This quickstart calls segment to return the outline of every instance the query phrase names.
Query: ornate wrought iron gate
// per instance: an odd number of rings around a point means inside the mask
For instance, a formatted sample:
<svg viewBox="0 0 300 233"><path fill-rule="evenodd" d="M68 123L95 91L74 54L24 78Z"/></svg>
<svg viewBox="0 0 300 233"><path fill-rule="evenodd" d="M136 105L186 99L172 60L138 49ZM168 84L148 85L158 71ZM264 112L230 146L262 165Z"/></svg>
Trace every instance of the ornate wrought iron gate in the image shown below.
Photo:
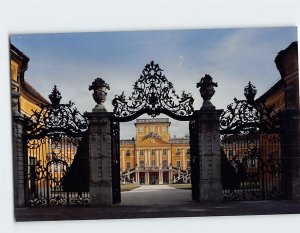
<svg viewBox="0 0 300 233"><path fill-rule="evenodd" d="M112 126L113 132L112 145L113 165L112 163L113 189L114 202L120 202L120 178L119 173L120 169L119 140L119 122L127 122L135 119L145 113L153 117L155 117L161 114L165 114L176 120L183 121L192 121L194 112L193 105L194 100L191 95L191 94L183 92L181 96L177 95L173 87L172 83L168 81L166 77L162 74L162 70L157 63L156 65L153 61L146 65L139 79L134 83L132 95L128 98L126 98L123 92L121 95L116 95L112 102L114 109L113 111L114 115ZM191 155L196 150L195 143L191 142ZM194 135L196 133L192 123L190 127L190 133ZM196 173L197 166L194 162L194 176ZM194 184L192 180L192 186Z"/></svg>
<svg viewBox="0 0 300 233"><path fill-rule="evenodd" d="M278 116L274 110L254 100L256 93L255 87L250 83L246 86L244 92L247 100L240 100L234 99L234 103L228 105L227 109L222 115L220 121L221 127L220 131L221 135L222 173L222 177L224 200L250 200L273 199L279 199L284 198L283 189L281 149L279 125L278 120Z"/></svg>
<svg viewBox="0 0 300 233"><path fill-rule="evenodd" d="M61 97L60 93L55 86L52 92L49 96L52 104L45 106L39 111L34 112L30 118L26 118L24 151L28 159L26 179L27 183L27 204L30 206L45 206L68 205L87 205L89 202L89 175L87 122L79 113L72 102L65 104L60 104Z"/></svg>

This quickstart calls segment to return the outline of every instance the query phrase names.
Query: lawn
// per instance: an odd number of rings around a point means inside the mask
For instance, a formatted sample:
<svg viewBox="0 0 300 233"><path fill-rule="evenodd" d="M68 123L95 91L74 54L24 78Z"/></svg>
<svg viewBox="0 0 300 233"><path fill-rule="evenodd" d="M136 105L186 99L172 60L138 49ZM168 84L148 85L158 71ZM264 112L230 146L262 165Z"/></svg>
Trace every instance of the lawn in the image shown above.
<svg viewBox="0 0 300 233"><path fill-rule="evenodd" d="M170 187L173 187L177 189L191 189L191 184L169 184Z"/></svg>
<svg viewBox="0 0 300 233"><path fill-rule="evenodd" d="M140 187L140 185L134 184L123 184L125 185L121 185L121 192L129 191L136 188Z"/></svg>

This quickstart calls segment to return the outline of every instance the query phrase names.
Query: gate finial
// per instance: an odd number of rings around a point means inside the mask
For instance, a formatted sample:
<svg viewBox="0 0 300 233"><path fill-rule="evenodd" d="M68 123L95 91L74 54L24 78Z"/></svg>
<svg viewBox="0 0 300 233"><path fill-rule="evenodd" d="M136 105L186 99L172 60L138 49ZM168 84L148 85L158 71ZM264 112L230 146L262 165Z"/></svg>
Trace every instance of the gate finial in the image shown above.
<svg viewBox="0 0 300 233"><path fill-rule="evenodd" d="M54 85L54 87L51 93L50 95L49 93L49 98L52 104L52 106L55 110L56 109L59 107L61 99L62 99L61 93L59 91L56 85Z"/></svg>
<svg viewBox="0 0 300 233"><path fill-rule="evenodd" d="M204 101L203 102L201 109L206 108L214 108L213 104L210 101L211 98L215 93L214 87L218 87L218 85L217 83L212 81L212 77L210 75L206 74L205 75L205 76L201 78L202 79L198 82L196 87L199 88L200 86L200 94Z"/></svg>
<svg viewBox="0 0 300 233"><path fill-rule="evenodd" d="M93 112L107 112L106 108L105 107L103 104L105 102L107 95L107 90L110 90L110 86L101 78L97 78L93 81L92 85L89 86L89 91L93 90L93 97L97 105L94 107Z"/></svg>
<svg viewBox="0 0 300 233"><path fill-rule="evenodd" d="M246 98L249 103L254 103L254 99L257 92L257 91L254 85L249 81L248 85L246 86L245 86L244 90L244 94Z"/></svg>

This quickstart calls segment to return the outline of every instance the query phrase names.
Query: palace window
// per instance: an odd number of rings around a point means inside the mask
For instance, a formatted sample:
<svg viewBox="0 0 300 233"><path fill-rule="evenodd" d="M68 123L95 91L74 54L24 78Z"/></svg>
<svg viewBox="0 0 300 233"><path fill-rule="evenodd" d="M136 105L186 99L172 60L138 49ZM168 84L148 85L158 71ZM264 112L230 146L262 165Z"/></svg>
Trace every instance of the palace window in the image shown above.
<svg viewBox="0 0 300 233"><path fill-rule="evenodd" d="M156 161L155 160L151 160L151 165L153 168L156 167Z"/></svg>
<svg viewBox="0 0 300 233"><path fill-rule="evenodd" d="M127 169L129 170L130 168L130 161L127 161L126 164Z"/></svg>
<svg viewBox="0 0 300 233"><path fill-rule="evenodd" d="M154 127L151 127L150 130L150 132L154 132Z"/></svg>
<svg viewBox="0 0 300 233"><path fill-rule="evenodd" d="M190 149L187 149L187 155L190 155Z"/></svg>
<svg viewBox="0 0 300 233"><path fill-rule="evenodd" d="M144 132L144 127L139 127L139 132L142 133Z"/></svg>
<svg viewBox="0 0 300 233"><path fill-rule="evenodd" d="M163 167L165 170L168 166L168 161L167 160L163 160Z"/></svg>
<svg viewBox="0 0 300 233"><path fill-rule="evenodd" d="M29 165L34 165L32 166L36 165L36 158L31 156L29 158Z"/></svg>
<svg viewBox="0 0 300 233"><path fill-rule="evenodd" d="M181 153L179 148L177 149L176 150L176 155L180 155Z"/></svg>
<svg viewBox="0 0 300 233"><path fill-rule="evenodd" d="M162 127L162 133L166 133L166 127Z"/></svg>
<svg viewBox="0 0 300 233"><path fill-rule="evenodd" d="M140 150L140 155L144 155L144 150Z"/></svg>
<svg viewBox="0 0 300 233"><path fill-rule="evenodd" d="M167 153L167 149L163 149L163 155L166 155Z"/></svg>
<svg viewBox="0 0 300 233"><path fill-rule="evenodd" d="M142 159L140 162L140 168L145 168L145 163Z"/></svg>
<svg viewBox="0 0 300 233"><path fill-rule="evenodd" d="M155 150L153 148L151 151L151 155L155 155Z"/></svg>
<svg viewBox="0 0 300 233"><path fill-rule="evenodd" d="M179 168L180 168L180 160L177 160L176 163L176 167Z"/></svg>
<svg viewBox="0 0 300 233"><path fill-rule="evenodd" d="M127 150L126 152L126 156L130 156L130 150Z"/></svg>

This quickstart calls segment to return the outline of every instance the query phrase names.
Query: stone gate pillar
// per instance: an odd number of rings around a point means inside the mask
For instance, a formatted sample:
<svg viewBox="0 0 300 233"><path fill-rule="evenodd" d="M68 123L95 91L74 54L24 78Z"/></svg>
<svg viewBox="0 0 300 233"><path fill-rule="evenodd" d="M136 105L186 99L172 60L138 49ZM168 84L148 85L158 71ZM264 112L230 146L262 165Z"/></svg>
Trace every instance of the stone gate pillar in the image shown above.
<svg viewBox="0 0 300 233"><path fill-rule="evenodd" d="M12 128L13 138L13 162L14 170L13 168L14 174L14 195L15 207L26 207L26 182L25 175L27 172L27 166L28 162L26 157L27 153L25 153L24 144L24 119L22 115L18 111L18 99L20 95L16 90L12 90L12 124L13 130Z"/></svg>
<svg viewBox="0 0 300 233"><path fill-rule="evenodd" d="M219 117L223 110L216 110L210 101L215 92L213 88L217 86L217 83L214 83L209 75L205 75L200 81L197 85L197 87L200 87L200 93L204 101L202 106L200 110L195 112L195 117L197 128L198 126L197 133L196 143L198 146L199 169L199 202L219 202L223 200L222 190L221 175L221 164L220 141L219 124L220 126Z"/></svg>
<svg viewBox="0 0 300 233"><path fill-rule="evenodd" d="M113 203L112 190L112 181L111 152L111 121L112 113L108 113L103 104L106 98L106 89L109 89L109 86L102 79L98 78L92 83L88 90L94 90L93 96L97 104L91 112L85 113L85 115L88 119L89 125L89 157L90 179L89 185L90 203L91 206L111 205Z"/></svg>

